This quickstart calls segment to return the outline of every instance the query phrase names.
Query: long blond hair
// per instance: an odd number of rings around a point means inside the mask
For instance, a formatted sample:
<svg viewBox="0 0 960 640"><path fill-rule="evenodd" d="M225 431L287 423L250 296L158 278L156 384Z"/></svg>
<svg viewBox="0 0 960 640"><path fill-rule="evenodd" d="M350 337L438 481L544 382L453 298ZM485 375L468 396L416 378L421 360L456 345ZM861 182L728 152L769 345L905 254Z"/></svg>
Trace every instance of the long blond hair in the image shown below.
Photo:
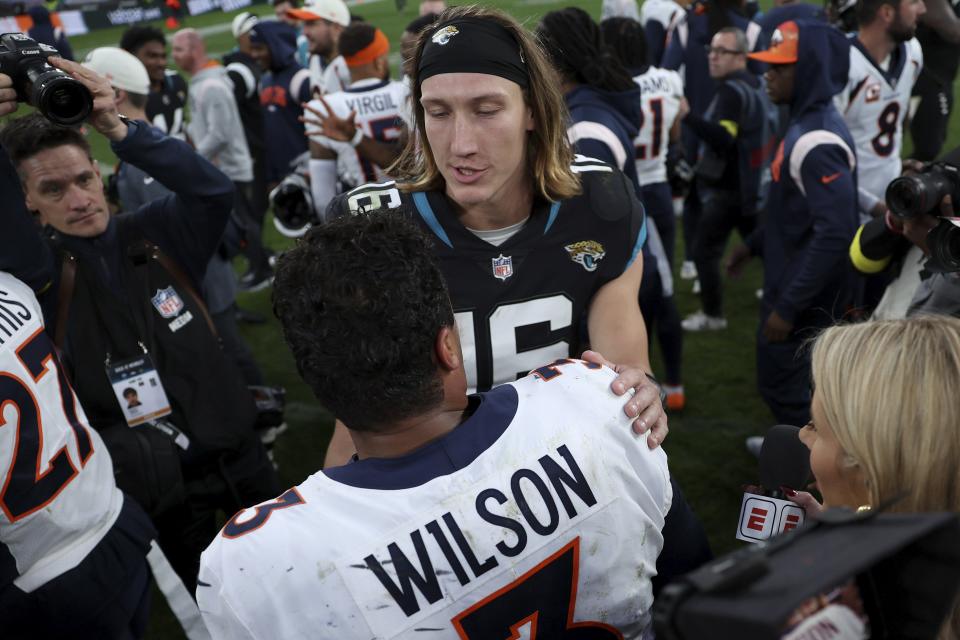
<svg viewBox="0 0 960 640"><path fill-rule="evenodd" d="M831 327L816 339L812 356L813 381L824 416L848 458L842 464L856 464L862 470L872 506L906 492L905 496L891 507L892 511L907 512L960 511L960 319L933 315ZM960 600L941 631L940 638L960 638Z"/></svg>
<svg viewBox="0 0 960 640"><path fill-rule="evenodd" d="M454 19L471 18L490 20L505 28L519 45L528 71L529 87L523 90L525 102L533 114L534 128L527 136L527 171L534 183L535 193L541 198L553 202L572 197L580 193L580 180L570 167L573 157L573 151L567 137L566 129L569 120L560 86L560 81L535 38L515 20L498 9L473 5L467 5L446 9L431 28L424 29L419 36L411 64L411 96L415 130L409 137L402 155L389 171L397 180L402 189L419 191L444 189L444 180L435 162L429 141L424 134L424 111L420 103L421 95L418 68L425 44L429 41L437 26Z"/></svg>

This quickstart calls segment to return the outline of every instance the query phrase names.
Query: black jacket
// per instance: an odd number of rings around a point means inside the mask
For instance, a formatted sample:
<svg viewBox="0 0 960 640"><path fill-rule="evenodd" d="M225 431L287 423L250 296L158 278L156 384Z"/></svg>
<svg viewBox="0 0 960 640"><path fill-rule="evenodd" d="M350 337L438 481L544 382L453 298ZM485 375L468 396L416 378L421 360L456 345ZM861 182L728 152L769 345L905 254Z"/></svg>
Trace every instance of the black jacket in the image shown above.
<svg viewBox="0 0 960 640"><path fill-rule="evenodd" d="M228 178L186 145L143 123L131 123L127 138L111 145L119 158L144 170L174 193L110 221L107 231L93 239L55 234L49 242L42 242L37 229L22 208L10 215L10 233L0 234L0 266L34 286L43 307L48 327L65 324L64 356L78 395L93 427L100 429L124 422L104 369L106 359L116 361L140 355L146 347L154 361L174 411L170 419L194 441L187 458L195 459L239 447L251 432L256 408L233 363L224 355L190 290L198 291L207 263L218 245L233 204L233 185ZM76 277L66 310L58 309L63 262L69 255L76 259ZM165 317L152 299L170 287L183 305L177 315ZM8 202L23 202L18 184L10 184L12 166L5 157L0 178ZM177 278L153 257L148 243L170 258L184 277Z"/></svg>

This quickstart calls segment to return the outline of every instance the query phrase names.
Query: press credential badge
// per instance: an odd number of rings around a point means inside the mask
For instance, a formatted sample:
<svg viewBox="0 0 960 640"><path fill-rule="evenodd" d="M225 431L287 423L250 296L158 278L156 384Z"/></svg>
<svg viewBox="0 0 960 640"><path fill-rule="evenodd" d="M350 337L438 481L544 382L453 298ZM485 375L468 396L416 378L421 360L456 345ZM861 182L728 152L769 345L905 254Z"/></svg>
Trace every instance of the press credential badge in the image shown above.
<svg viewBox="0 0 960 640"><path fill-rule="evenodd" d="M143 354L134 358L108 364L106 368L107 374L128 425L132 427L169 415L172 411L171 406L152 360L148 354Z"/></svg>

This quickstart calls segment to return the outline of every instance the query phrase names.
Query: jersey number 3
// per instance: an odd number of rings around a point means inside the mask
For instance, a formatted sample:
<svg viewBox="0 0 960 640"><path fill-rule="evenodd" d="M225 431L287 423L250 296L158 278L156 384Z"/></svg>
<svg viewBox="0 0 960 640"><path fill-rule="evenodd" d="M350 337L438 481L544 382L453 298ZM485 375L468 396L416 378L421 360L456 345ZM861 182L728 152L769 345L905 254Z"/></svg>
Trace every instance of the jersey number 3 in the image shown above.
<svg viewBox="0 0 960 640"><path fill-rule="evenodd" d="M93 451L90 436L85 427L78 420L74 394L58 362L50 339L41 328L26 340L16 351L17 356L31 376L33 385L7 371L0 371L0 428L16 428L14 451L6 481L0 492L0 507L11 522L15 522L41 509L56 497L78 473L78 468L71 459L65 445L48 460L43 459L43 418L38 400L31 389L50 373L56 375L63 412L76 437L81 467L85 465ZM16 425L8 425L5 419L11 406L16 414Z"/></svg>
<svg viewBox="0 0 960 640"><path fill-rule="evenodd" d="M599 622L573 622L577 591L579 563L579 538L575 538L563 548L514 581L475 604L451 620L461 640L478 640L492 638L519 639L523 627L529 627L529 640L622 640L622 634L613 627Z"/></svg>

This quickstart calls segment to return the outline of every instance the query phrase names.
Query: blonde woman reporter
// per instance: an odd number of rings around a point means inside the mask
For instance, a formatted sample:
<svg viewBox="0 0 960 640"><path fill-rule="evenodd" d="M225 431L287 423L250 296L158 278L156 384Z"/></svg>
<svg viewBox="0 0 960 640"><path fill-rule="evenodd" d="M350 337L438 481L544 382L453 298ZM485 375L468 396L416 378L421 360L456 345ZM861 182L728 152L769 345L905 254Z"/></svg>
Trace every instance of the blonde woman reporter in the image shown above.
<svg viewBox="0 0 960 640"><path fill-rule="evenodd" d="M826 507L874 507L903 494L888 510L901 512L960 511L960 380L960 319L933 315L833 327L824 331L815 341L812 357L813 397L810 423L801 430L800 437L810 450L811 466ZM960 638L960 602L939 634L941 639ZM821 505L807 492L796 492L791 498L810 513L820 511Z"/></svg>

